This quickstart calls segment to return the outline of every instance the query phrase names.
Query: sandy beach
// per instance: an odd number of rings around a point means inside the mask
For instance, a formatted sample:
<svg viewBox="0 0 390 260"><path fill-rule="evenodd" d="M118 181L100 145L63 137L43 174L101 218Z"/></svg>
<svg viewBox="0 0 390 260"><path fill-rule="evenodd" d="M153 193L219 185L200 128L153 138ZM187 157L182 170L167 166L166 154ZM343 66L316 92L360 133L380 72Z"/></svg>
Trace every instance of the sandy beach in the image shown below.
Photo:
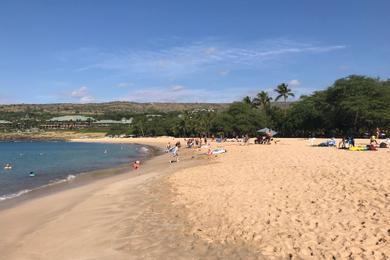
<svg viewBox="0 0 390 260"><path fill-rule="evenodd" d="M279 144L242 146L238 143L212 143L213 148L224 147L228 153L215 156L206 156L207 149L181 149L180 163L169 164L170 154L165 154L154 158L144 164L139 171L107 178L85 185L23 202L14 207L0 211L0 223L2 234L0 241L0 251L4 259L278 259L282 258L305 259L344 259L350 257L357 259L384 259L390 257L390 159L390 149L368 152L355 152L331 148L311 147L306 139L280 139ZM155 138L113 139L108 138L84 139L73 141L135 143L164 147L168 141L176 142L172 137ZM360 143L367 143L367 140L356 140Z"/></svg>
<svg viewBox="0 0 390 260"><path fill-rule="evenodd" d="M188 217L194 233L211 243L244 243L251 246L253 250L264 256L268 259L286 257L336 259L345 259L349 257L357 259L387 259L390 255L390 150L386 149L373 152L356 152L320 147L310 147L308 141L293 139L282 139L278 145L258 145L242 146L223 144L229 152L215 160L219 163L173 173L169 180L176 193L175 203L185 206L189 213ZM367 140L357 140L358 143L367 143Z"/></svg>

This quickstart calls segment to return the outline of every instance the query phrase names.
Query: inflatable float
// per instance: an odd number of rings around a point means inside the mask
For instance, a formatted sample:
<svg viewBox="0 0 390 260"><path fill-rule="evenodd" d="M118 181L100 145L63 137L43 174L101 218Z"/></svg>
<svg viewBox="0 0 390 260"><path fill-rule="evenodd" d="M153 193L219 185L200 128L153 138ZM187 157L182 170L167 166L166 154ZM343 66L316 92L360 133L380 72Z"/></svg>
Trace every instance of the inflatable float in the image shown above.
<svg viewBox="0 0 390 260"><path fill-rule="evenodd" d="M349 150L352 151L368 151L367 147L350 147Z"/></svg>
<svg viewBox="0 0 390 260"><path fill-rule="evenodd" d="M361 147L363 146L357 147L350 147L349 150L352 151L377 151L377 148L376 147L372 145L367 145L369 146Z"/></svg>

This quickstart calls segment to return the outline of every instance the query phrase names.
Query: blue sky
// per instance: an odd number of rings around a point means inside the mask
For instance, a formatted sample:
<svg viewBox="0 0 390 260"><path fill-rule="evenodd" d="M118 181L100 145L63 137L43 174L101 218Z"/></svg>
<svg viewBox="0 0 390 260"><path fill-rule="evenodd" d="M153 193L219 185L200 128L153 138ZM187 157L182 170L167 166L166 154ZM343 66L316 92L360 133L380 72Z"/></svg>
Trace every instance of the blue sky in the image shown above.
<svg viewBox="0 0 390 260"><path fill-rule="evenodd" d="M101 102L116 100L146 102L230 102L263 90L271 91L281 82L287 82L297 95L308 94L315 90L323 89L332 84L335 79L352 74L360 74L390 79L390 15L390 1L337 0L319 1L308 0L244 1L215 0L179 1L118 1L86 1L36 1L2 0L0 4L0 104L14 103Z"/></svg>

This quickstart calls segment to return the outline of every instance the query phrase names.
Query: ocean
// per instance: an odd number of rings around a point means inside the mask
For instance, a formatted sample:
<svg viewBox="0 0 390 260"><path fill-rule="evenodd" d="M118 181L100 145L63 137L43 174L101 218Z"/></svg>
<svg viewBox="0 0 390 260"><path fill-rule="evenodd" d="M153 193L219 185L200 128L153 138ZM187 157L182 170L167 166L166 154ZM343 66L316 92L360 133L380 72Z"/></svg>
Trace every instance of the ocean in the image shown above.
<svg viewBox="0 0 390 260"><path fill-rule="evenodd" d="M116 167L127 163L131 170L131 162L138 160L143 160L150 156L152 150L148 147L135 144L114 144L92 143L83 143L56 141L34 141L28 142L23 141L19 142L0 142L0 201L19 196L34 189L55 183L70 181L77 177L79 174L97 170ZM13 169L4 169L5 164L11 164Z"/></svg>

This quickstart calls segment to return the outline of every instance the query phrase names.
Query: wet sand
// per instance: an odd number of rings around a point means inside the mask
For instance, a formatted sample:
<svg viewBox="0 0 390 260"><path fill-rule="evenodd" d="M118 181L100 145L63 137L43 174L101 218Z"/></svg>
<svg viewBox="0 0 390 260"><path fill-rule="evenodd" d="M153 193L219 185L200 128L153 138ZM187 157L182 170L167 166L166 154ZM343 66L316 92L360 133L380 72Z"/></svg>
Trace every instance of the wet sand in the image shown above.
<svg viewBox="0 0 390 260"><path fill-rule="evenodd" d="M310 147L307 140L293 139L281 139L278 144L243 146L237 143L212 143L213 148L222 147L228 150L226 154L209 157L205 155L206 149L181 149L180 163L169 164L170 155L164 154L149 161L138 171L97 181L93 183L25 202L13 208L0 211L0 223L2 235L0 239L0 251L5 259L279 259L283 258L306 259L310 257L314 259L349 258L384 259L390 255L390 159L390 149L384 149L377 152L352 152L330 148ZM113 139L91 139L86 141L95 142L139 143L163 147L169 141L173 144L177 139L163 137L159 138Z"/></svg>
<svg viewBox="0 0 390 260"><path fill-rule="evenodd" d="M192 233L187 219L185 207L179 205L173 206L174 196L165 177L174 172L195 167L200 164L213 163L204 160L205 156L197 156L198 151L182 149L179 163L169 164L171 156L167 154L155 157L142 165L140 170L96 181L89 184L25 201L11 208L0 210L0 217L1 235L0 242L0 250L2 259L188 259L198 259L204 256L215 258L228 258L235 255L234 250L244 256L251 253L244 246L226 250L218 245L211 245ZM139 140L135 142L163 147L168 139L156 140ZM119 140L105 140L100 139L88 141L119 142Z"/></svg>
<svg viewBox="0 0 390 260"><path fill-rule="evenodd" d="M148 257L162 255L169 249L168 245L177 239L176 230L177 224L166 218L169 212L163 212L167 208L165 203L169 202L167 188L155 181L163 175L178 169L191 166L192 161L184 161L176 165L168 163L169 155L162 155L152 159L141 166L139 171L129 171L127 175L120 175L100 180L92 183L23 202L17 206L0 211L0 223L1 227L0 250L3 259L123 259Z"/></svg>

